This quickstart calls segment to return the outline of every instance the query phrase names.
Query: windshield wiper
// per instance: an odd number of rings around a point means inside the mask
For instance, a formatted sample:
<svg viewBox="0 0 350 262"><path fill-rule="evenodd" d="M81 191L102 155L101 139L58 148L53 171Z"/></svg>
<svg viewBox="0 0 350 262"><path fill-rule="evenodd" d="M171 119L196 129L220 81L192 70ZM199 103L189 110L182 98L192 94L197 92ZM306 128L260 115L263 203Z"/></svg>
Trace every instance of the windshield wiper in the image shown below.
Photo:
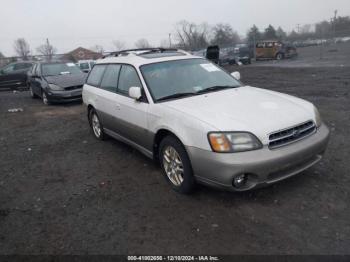
<svg viewBox="0 0 350 262"><path fill-rule="evenodd" d="M172 99L185 97L197 95L199 93L195 92L188 92L184 93L178 93L162 97L156 100L158 101L162 101Z"/></svg>
<svg viewBox="0 0 350 262"><path fill-rule="evenodd" d="M237 86L228 86L230 85L221 86L217 85L219 86L214 86L207 88L201 90L197 92L197 94L201 94L215 91L227 89L234 88L239 87Z"/></svg>

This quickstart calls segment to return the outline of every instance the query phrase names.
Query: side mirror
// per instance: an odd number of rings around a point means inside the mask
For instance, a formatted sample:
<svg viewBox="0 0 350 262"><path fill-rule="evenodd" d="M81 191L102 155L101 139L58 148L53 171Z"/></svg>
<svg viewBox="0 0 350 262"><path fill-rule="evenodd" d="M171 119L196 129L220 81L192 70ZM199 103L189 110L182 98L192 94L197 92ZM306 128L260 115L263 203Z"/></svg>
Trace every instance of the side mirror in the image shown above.
<svg viewBox="0 0 350 262"><path fill-rule="evenodd" d="M231 76L233 76L235 79L240 80L241 76L239 72L237 71L233 72L232 71Z"/></svg>
<svg viewBox="0 0 350 262"><path fill-rule="evenodd" d="M129 96L134 99L137 100L139 100L142 96L141 88L139 87L130 87L129 90Z"/></svg>

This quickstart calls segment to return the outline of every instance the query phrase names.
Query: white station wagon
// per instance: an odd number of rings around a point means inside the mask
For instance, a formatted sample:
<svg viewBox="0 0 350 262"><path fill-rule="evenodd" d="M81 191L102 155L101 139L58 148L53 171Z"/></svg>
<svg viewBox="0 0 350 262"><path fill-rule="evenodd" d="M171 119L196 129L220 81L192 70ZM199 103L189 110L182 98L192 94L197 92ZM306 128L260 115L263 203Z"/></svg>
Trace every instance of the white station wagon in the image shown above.
<svg viewBox="0 0 350 262"><path fill-rule="evenodd" d="M240 76L238 72L230 74L206 59L193 56L182 50L154 48L156 49L127 50L115 53L97 62L90 73L83 89L83 101L87 106L89 123L96 138L104 139L107 135L122 141L134 147L149 157L159 162L170 185L178 192L187 193L192 190L196 182L233 191L243 191L271 184L299 173L320 161L328 143L329 131L314 105L304 100L285 94L244 85L239 80Z"/></svg>

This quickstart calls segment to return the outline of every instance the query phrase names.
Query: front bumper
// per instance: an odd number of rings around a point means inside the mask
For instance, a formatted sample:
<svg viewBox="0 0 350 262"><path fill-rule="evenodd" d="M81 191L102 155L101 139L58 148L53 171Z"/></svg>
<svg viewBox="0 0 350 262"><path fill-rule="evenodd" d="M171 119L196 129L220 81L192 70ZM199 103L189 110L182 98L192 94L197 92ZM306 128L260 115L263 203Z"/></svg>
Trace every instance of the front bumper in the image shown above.
<svg viewBox="0 0 350 262"><path fill-rule="evenodd" d="M66 91L54 91L48 90L47 92L47 96L51 103L52 102L66 102L81 101L82 99L82 90L81 88L79 89L72 90Z"/></svg>
<svg viewBox="0 0 350 262"><path fill-rule="evenodd" d="M297 174L305 170L320 161L326 149L329 138L329 130L325 124L322 124L315 134L289 145L276 149L271 150L266 146L262 149L258 150L238 153L223 154L192 147L186 147L188 153L190 157L194 174L198 182L206 184L211 186L223 188L232 191L244 191L259 187L266 186ZM235 188L232 184L234 177L240 174L247 174L248 178L246 185L240 188Z"/></svg>

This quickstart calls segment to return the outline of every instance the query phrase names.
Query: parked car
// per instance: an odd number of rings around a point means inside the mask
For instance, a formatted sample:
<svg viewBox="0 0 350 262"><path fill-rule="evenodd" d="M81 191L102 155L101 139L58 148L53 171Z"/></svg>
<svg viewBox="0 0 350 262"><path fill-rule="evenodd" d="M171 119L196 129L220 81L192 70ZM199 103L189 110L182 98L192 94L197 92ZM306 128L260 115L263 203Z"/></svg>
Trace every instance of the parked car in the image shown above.
<svg viewBox="0 0 350 262"><path fill-rule="evenodd" d="M261 41L256 44L256 58L257 60L264 59L273 59L280 60L285 58L289 58L297 56L297 51L296 47L291 44L287 43L283 43L279 41Z"/></svg>
<svg viewBox="0 0 350 262"><path fill-rule="evenodd" d="M220 48L220 56L219 61L220 59L220 65L230 64L230 65L242 63L243 65L251 64L251 60L249 48L245 45L242 44L231 47Z"/></svg>
<svg viewBox="0 0 350 262"><path fill-rule="evenodd" d="M0 89L6 88L7 89L16 89L21 87L25 87L27 82L27 73L32 67L33 63L31 62L15 62L17 63L12 63L0 69Z"/></svg>
<svg viewBox="0 0 350 262"><path fill-rule="evenodd" d="M86 73L90 72L92 68L95 63L95 60L79 60L77 64L78 66L82 71Z"/></svg>
<svg viewBox="0 0 350 262"><path fill-rule="evenodd" d="M86 74L84 73L73 63L53 62L41 62L34 65L28 77L28 84L31 96L34 98L38 97L42 98L43 103L47 105L53 102L68 102L81 100L82 96L82 88L86 78Z"/></svg>
<svg viewBox="0 0 350 262"><path fill-rule="evenodd" d="M329 135L328 127L323 123L315 106L309 102L289 95L244 85L239 80L240 76L238 72L230 74L206 59L194 56L180 50L172 51L161 49L152 49L138 53L126 51L98 61L90 73L83 90L83 100L87 107L88 119L94 136L98 139L104 139L107 135L131 145L147 156L159 162L169 184L178 192L189 193L197 182L234 191L243 191L271 184L299 173L319 162L327 146Z"/></svg>
<svg viewBox="0 0 350 262"><path fill-rule="evenodd" d="M215 45L211 46L208 46L206 52L206 58L216 64L219 64L220 53L220 49L219 46Z"/></svg>
<svg viewBox="0 0 350 262"><path fill-rule="evenodd" d="M234 49L234 52L236 56L236 60L237 60L243 64L245 65L250 64L251 64L251 51L247 44L237 44Z"/></svg>

